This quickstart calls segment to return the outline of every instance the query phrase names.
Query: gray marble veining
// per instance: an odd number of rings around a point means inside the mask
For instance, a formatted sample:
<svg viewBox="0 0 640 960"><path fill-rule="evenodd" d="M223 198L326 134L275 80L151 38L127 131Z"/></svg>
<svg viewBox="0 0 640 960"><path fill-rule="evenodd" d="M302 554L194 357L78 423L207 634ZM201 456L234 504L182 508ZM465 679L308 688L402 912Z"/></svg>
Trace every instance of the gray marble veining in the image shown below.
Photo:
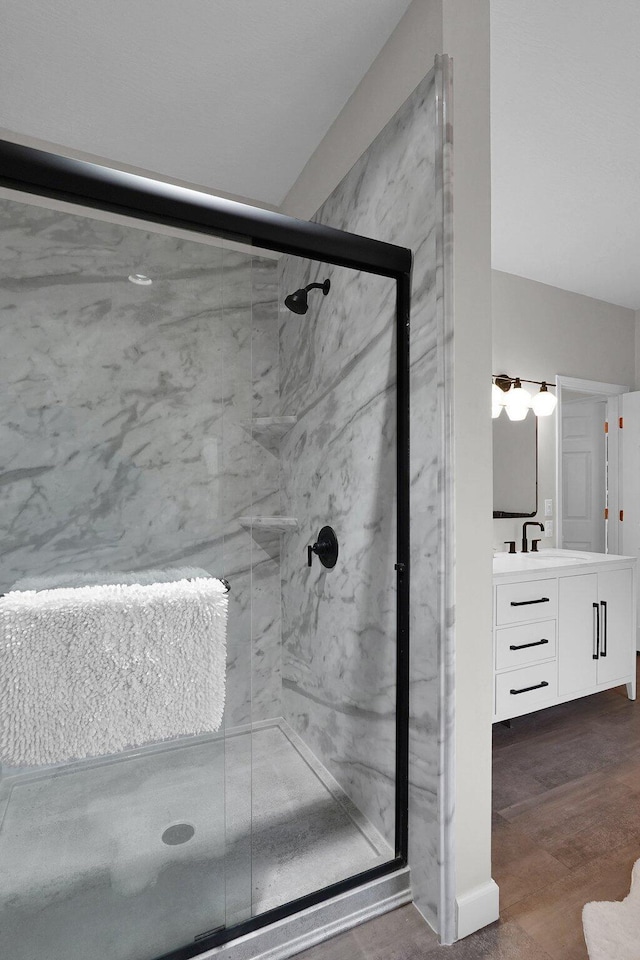
<svg viewBox="0 0 640 960"><path fill-rule="evenodd" d="M300 418L285 440L282 490L287 512L295 513L301 521L283 556L283 699L286 717L368 817L390 840L394 827L395 777L395 406L394 284L383 278L285 257L281 262L281 287L284 292L329 276L332 289L326 298L310 294L309 314L299 317L280 310L281 412ZM435 70L426 77L313 218L328 225L412 248L414 256L411 314L411 649L410 823L412 882L417 904L435 919L439 903L439 674L444 616L442 605L442 334L438 322L438 298L444 290L437 282L442 225L442 193L438 191L437 164L439 146ZM334 571L304 567L302 549L326 522L335 527L341 545L338 565Z"/></svg>

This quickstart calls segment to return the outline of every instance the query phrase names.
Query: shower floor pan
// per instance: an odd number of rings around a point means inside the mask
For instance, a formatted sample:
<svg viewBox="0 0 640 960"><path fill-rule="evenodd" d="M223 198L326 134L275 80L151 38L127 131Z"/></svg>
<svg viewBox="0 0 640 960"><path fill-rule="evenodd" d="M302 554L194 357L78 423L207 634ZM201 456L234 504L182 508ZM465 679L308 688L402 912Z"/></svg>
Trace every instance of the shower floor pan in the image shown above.
<svg viewBox="0 0 640 960"><path fill-rule="evenodd" d="M223 926L229 926L394 857L393 851L284 720L262 723L245 732L148 748L115 758L7 777L0 782L0 925L3 958L19 960L149 960Z"/></svg>

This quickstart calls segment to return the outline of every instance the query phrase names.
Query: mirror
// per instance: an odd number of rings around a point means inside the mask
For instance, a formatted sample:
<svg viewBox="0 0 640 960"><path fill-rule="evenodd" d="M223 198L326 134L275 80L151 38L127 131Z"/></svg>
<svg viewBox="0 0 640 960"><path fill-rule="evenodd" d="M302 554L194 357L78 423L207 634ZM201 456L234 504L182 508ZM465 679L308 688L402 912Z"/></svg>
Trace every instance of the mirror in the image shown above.
<svg viewBox="0 0 640 960"><path fill-rule="evenodd" d="M493 518L533 517L537 511L538 463L537 444L537 418L531 409L523 421L511 421L503 411L498 418L493 420Z"/></svg>

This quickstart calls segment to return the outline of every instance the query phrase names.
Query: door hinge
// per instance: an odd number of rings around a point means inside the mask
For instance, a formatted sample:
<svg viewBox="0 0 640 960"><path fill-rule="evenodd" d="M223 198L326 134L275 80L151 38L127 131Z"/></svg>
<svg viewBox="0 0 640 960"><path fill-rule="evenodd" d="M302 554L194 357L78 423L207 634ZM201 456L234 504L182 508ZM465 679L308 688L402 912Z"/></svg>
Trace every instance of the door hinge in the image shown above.
<svg viewBox="0 0 640 960"><path fill-rule="evenodd" d="M624 425L624 421L623 417L619 417L619 428L622 429L623 429Z"/></svg>
<svg viewBox="0 0 640 960"><path fill-rule="evenodd" d="M610 509L606 508L604 510L604 519L607 520L609 519L609 510Z"/></svg>
<svg viewBox="0 0 640 960"><path fill-rule="evenodd" d="M619 519L621 523L624 519L624 512L625 511L621 510L619 512Z"/></svg>
<svg viewBox="0 0 640 960"><path fill-rule="evenodd" d="M608 434L609 426L608 421L605 421L604 424L604 433L607 434Z"/></svg>

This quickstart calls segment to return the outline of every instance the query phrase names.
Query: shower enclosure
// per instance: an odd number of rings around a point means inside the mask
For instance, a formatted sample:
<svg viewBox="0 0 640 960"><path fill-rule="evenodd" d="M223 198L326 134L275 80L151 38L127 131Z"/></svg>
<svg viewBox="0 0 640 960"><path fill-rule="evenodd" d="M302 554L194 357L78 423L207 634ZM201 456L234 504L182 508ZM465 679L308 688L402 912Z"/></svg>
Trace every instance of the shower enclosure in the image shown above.
<svg viewBox="0 0 640 960"><path fill-rule="evenodd" d="M192 957L407 864L408 615L408 371L409 250L103 168L2 142L0 146L0 263L2 434L0 596L0 927L3 953L15 960L147 960ZM202 630L189 615L177 643L159 618L149 651L129 647L115 612L109 634L86 632L87 615L62 634L44 614L18 650L8 611L16 596L27 606L70 597L74 604L111 585L187 590L212 578L223 579L229 603L225 630ZM157 738L141 731L116 750L111 746L131 697L141 710L162 681L163 720L176 734ZM306 314L285 307L284 299L311 284ZM119 681L103 682L99 666L106 650L120 668ZM207 721L211 697L218 701L222 722ZM85 697L65 696L71 672Z"/></svg>

